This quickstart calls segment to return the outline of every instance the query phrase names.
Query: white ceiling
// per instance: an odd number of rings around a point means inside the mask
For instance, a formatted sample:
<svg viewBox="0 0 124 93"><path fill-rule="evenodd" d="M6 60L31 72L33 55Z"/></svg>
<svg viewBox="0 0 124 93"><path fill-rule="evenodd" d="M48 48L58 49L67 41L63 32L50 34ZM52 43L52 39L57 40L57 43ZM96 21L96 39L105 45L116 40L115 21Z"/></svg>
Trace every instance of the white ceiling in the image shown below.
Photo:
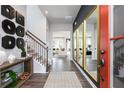
<svg viewBox="0 0 124 93"><path fill-rule="evenodd" d="M71 24L70 23L72 24L81 6L79 5L41 5L39 6L41 10L41 11L47 18L49 23L54 24L69 24L67 23ZM46 9L48 12L48 14L45 14ZM68 19L65 18L66 16L67 18Z"/></svg>

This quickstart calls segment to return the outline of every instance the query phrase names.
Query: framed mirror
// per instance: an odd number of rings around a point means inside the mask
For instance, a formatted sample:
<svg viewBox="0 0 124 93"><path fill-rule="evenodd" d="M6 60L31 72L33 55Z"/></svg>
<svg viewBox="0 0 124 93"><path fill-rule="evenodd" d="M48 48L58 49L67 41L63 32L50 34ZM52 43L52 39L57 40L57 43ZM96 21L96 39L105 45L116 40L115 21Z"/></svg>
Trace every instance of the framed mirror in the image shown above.
<svg viewBox="0 0 124 93"><path fill-rule="evenodd" d="M97 67L99 59L99 47L100 45L99 38L100 40L99 35L99 20L98 11L98 7L96 7L92 12L86 19L84 22L85 24L84 23L85 27L85 49L84 47L85 51L84 50L85 54L85 61L84 68L89 74L93 79L97 81L98 77L97 79L98 75L98 69Z"/></svg>

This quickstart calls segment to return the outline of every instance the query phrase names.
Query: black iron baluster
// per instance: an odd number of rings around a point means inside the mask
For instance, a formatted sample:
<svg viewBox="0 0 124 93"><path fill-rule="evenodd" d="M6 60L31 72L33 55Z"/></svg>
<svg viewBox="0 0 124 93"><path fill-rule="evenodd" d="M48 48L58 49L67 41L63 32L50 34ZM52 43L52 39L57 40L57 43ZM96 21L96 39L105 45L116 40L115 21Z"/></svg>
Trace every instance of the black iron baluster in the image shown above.
<svg viewBox="0 0 124 93"><path fill-rule="evenodd" d="M44 58L43 53L43 46L42 48L42 65L43 63Z"/></svg>
<svg viewBox="0 0 124 93"><path fill-rule="evenodd" d="M39 47L39 43L38 45L38 60L40 63L40 56Z"/></svg>
<svg viewBox="0 0 124 93"><path fill-rule="evenodd" d="M30 48L30 51L33 51L28 54L33 53L33 58L39 62L46 66L47 69L48 59L48 49L45 43L39 39L33 34L31 32L27 31L26 36L27 34L27 38L29 38L30 42L27 42L27 48L31 47Z"/></svg>

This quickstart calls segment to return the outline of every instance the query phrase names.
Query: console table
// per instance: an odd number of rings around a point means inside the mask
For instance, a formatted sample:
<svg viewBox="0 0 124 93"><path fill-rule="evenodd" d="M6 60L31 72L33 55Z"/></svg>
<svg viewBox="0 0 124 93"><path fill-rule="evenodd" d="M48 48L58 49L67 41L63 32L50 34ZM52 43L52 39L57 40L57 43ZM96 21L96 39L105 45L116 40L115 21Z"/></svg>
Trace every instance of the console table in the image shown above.
<svg viewBox="0 0 124 93"><path fill-rule="evenodd" d="M29 79L33 72L33 58L31 57L26 57L24 58L16 59L15 62L14 62L10 64L8 61L6 62L2 65L0 65L0 87L2 88L6 87L10 87L12 86L8 86L12 83L12 80L8 80L7 82L3 83L2 84L1 74L3 73L12 67L18 65L18 64L22 64L23 62L24 66L23 64L24 72L26 72L30 74L25 78L27 79L22 80L20 79L14 87L18 88L19 87L26 81ZM19 75L18 78L20 77Z"/></svg>

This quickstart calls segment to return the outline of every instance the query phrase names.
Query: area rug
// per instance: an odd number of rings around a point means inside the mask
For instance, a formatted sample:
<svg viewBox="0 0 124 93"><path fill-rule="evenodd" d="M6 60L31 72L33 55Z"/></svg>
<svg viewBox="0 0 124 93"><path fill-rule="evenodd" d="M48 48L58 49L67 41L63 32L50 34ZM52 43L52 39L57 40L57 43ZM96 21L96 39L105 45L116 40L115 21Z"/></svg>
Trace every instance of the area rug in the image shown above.
<svg viewBox="0 0 124 93"><path fill-rule="evenodd" d="M82 88L81 84L75 73L76 72L50 72L50 73L46 82L44 86L44 88Z"/></svg>

